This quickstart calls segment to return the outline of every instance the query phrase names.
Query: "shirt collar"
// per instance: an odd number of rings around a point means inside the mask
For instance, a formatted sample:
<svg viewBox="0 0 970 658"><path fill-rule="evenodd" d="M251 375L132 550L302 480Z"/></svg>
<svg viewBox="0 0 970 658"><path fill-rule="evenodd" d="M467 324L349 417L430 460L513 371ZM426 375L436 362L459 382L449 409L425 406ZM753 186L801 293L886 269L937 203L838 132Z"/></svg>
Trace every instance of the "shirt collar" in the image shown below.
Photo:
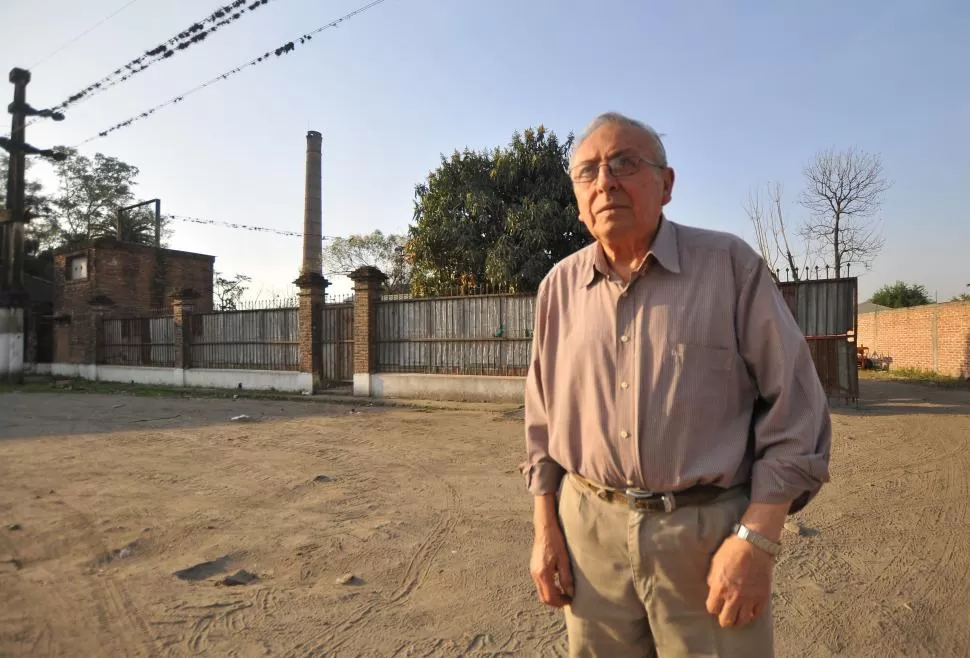
<svg viewBox="0 0 970 658"><path fill-rule="evenodd" d="M656 234L644 262L646 264L652 256L660 266L672 273L677 274L681 273L676 225L665 217L661 215L661 220ZM588 260L588 270L583 279L584 286L588 286L593 283L598 273L604 276L608 276L612 273L601 245L597 242L592 245L591 256Z"/></svg>

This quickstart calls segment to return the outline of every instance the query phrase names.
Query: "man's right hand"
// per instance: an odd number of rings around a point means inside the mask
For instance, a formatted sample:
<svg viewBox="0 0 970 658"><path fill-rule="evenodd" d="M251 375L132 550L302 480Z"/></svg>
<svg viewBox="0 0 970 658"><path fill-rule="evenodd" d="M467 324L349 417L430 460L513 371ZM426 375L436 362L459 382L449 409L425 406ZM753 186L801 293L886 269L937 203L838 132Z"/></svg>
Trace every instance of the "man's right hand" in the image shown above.
<svg viewBox="0 0 970 658"><path fill-rule="evenodd" d="M535 536L530 565L530 573L537 587L540 599L544 603L553 607L560 608L570 603L574 593L573 578L564 535L559 525L554 495L536 496L535 505Z"/></svg>

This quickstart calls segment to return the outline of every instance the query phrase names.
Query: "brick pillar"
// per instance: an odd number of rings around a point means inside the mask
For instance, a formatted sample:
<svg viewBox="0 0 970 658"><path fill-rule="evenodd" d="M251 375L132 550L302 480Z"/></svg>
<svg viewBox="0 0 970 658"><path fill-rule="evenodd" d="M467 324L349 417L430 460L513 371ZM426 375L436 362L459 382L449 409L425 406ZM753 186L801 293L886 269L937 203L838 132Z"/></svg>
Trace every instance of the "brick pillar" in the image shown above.
<svg viewBox="0 0 970 658"><path fill-rule="evenodd" d="M191 317L198 295L188 290L172 294L170 298L173 314L174 369L182 370L191 368Z"/></svg>
<svg viewBox="0 0 970 658"><path fill-rule="evenodd" d="M387 278L379 269L369 266L364 266L351 273L350 277L354 282L354 321L353 338L354 372L354 395L370 396L370 374L375 372L376 352L374 343L376 328L376 304L380 297L383 284Z"/></svg>
<svg viewBox="0 0 970 658"><path fill-rule="evenodd" d="M293 282L299 287L298 334L299 371L310 375L310 383L308 387L313 393L325 388L323 361L322 326L322 316L326 289L330 284L322 275L312 272L306 272Z"/></svg>

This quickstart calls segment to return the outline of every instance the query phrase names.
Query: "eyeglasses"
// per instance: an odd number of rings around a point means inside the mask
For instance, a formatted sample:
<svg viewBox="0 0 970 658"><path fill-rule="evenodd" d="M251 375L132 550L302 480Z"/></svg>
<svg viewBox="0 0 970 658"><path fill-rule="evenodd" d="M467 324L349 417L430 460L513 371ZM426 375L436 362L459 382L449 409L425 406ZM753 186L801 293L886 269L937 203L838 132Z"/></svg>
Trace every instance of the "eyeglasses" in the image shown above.
<svg viewBox="0 0 970 658"><path fill-rule="evenodd" d="M637 155L624 154L613 157L605 163L590 162L582 163L570 170L570 178L577 183L589 183L598 179L600 168L605 165L612 176L616 178L627 177L642 171L643 165L660 169L666 169L664 165L657 164Z"/></svg>

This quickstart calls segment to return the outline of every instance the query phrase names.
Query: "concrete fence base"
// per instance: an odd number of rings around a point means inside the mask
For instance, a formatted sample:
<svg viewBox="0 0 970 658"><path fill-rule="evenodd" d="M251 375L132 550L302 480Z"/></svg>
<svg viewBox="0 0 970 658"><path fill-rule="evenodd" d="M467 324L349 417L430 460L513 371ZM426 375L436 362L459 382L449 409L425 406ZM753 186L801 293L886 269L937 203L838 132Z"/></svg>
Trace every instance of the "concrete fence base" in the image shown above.
<svg viewBox="0 0 970 658"><path fill-rule="evenodd" d="M522 403L524 399L525 377L425 374L373 373L369 374L359 373L354 375L354 395L369 397L461 401L472 402L495 402Z"/></svg>
<svg viewBox="0 0 970 658"><path fill-rule="evenodd" d="M131 366L72 364L37 364L32 370L37 374L49 374L59 377L75 377L95 381L183 387L215 388L257 390L272 390L290 392L310 391L312 386L312 374L287 371L229 369L185 369Z"/></svg>

